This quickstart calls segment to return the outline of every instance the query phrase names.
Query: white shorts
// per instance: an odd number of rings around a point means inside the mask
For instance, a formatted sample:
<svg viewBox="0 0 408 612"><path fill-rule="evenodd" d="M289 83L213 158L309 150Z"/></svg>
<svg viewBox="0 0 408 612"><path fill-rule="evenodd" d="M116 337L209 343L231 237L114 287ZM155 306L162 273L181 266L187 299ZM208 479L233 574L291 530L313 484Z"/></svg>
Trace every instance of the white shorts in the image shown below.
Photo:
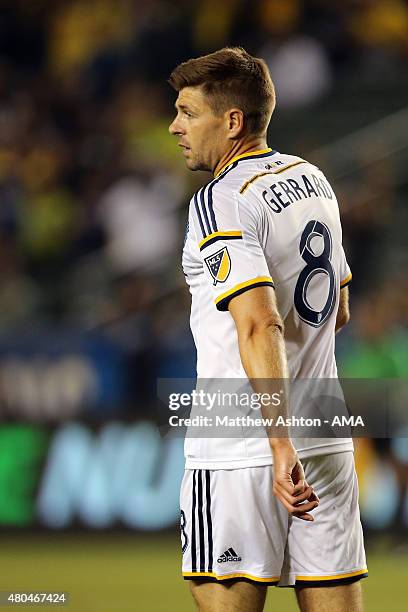
<svg viewBox="0 0 408 612"><path fill-rule="evenodd" d="M221 581L231 579L241 579L281 586L332 586L351 582L367 576L367 572L362 530L358 505L358 485L354 465L354 456L351 451L304 459L303 464L307 480L314 488L320 499L320 505L313 512L315 522L306 522L291 516L272 493L273 475L272 466L266 466L229 470L186 470L181 487L181 535L183 555L182 573L185 579Z"/></svg>

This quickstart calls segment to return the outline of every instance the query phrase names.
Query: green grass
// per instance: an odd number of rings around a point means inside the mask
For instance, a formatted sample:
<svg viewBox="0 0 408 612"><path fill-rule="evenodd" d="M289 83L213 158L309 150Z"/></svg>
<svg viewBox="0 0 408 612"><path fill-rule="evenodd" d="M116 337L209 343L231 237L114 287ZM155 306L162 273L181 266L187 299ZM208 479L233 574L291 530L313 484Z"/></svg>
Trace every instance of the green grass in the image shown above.
<svg viewBox="0 0 408 612"><path fill-rule="evenodd" d="M0 591L66 591L70 593L70 609L76 612L186 612L195 610L185 582L180 577L180 563L179 540L177 535L154 536L130 534L48 534L0 536ZM407 609L408 591L408 555L401 554L393 556L388 552L372 552L368 557L370 577L363 581L367 612L399 612ZM270 588L266 607L266 611L293 612L297 610L292 590ZM50 610L50 606L37 606L29 609Z"/></svg>

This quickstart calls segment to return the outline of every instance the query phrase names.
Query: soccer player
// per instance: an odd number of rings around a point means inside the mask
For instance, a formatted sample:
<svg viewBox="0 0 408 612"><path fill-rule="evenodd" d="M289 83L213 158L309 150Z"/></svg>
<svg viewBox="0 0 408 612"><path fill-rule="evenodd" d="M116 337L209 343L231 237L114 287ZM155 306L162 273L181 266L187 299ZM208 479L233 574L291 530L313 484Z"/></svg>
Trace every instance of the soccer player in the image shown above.
<svg viewBox="0 0 408 612"><path fill-rule="evenodd" d="M342 246L342 236L338 206L333 190L320 170L303 159L274 151L266 144L266 132L275 104L274 87L266 64L240 48L228 48L182 63L174 70L168 81L178 93L175 118L168 129L178 140L188 169L212 171L214 178L191 199L182 266L192 295L191 326L197 350L198 380L245 379L257 391L282 379L336 379L335 334L349 319L348 287L351 275ZM263 610L267 585L295 586L299 608L304 612L362 612L360 581L367 573L358 503L358 491L351 438L280 438L273 429L258 437L242 426L241 435L219 438L215 436L186 438L186 468L181 491L181 528L183 551L183 576L190 581L192 594L201 612L257 612ZM284 416L287 407L284 400L280 409Z"/></svg>

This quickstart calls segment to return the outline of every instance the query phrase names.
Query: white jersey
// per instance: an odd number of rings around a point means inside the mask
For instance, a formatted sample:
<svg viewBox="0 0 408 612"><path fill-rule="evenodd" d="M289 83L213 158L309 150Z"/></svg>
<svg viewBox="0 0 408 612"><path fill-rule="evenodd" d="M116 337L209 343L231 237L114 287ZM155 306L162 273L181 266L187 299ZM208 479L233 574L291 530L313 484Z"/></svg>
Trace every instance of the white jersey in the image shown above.
<svg viewBox="0 0 408 612"><path fill-rule="evenodd" d="M337 379L335 352L335 326L340 290L352 279L342 246L342 233L337 200L327 180L317 167L300 158L267 149L239 156L230 162L211 182L196 193L190 203L189 218L183 254L183 269L192 296L191 327L197 351L197 375L199 380L230 379L248 380L240 358L236 326L227 306L232 298L256 286L274 286L279 311L285 325L285 341L290 379ZM241 435L228 438L202 437L187 437L185 442L186 468L228 469L272 464L272 457L267 437L255 437L243 430ZM348 438L294 438L294 442L300 457L352 450L352 441Z"/></svg>

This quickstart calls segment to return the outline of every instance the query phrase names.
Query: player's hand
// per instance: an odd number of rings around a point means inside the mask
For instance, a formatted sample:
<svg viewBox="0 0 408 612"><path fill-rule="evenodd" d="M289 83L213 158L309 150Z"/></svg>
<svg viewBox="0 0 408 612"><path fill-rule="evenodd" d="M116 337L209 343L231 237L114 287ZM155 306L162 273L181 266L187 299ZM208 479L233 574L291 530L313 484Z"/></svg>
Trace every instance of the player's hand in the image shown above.
<svg viewBox="0 0 408 612"><path fill-rule="evenodd" d="M306 482L303 468L297 456L296 451L289 439L282 439L272 446L273 457L274 461L274 476L273 491L276 496L286 508L290 514L306 521L314 521L314 517L309 513L318 506L319 500L312 487Z"/></svg>

